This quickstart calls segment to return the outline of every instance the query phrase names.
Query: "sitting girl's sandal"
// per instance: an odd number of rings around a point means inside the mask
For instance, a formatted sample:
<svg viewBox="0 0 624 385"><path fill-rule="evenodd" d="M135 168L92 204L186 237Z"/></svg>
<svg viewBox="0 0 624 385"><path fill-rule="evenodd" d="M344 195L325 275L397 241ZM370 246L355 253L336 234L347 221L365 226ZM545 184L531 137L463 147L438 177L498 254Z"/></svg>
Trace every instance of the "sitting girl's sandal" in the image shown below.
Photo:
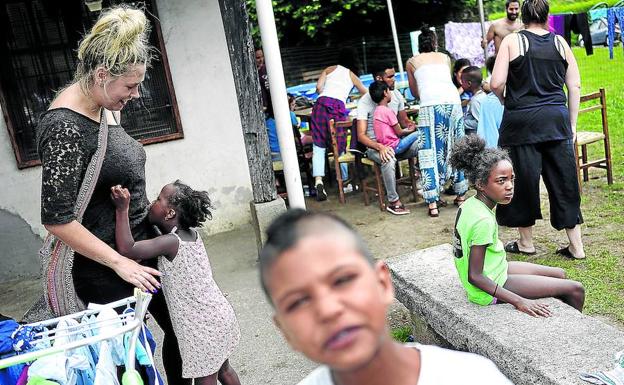
<svg viewBox="0 0 624 385"><path fill-rule="evenodd" d="M431 217L439 217L439 211L437 207L433 208L428 207L428 215Z"/></svg>
<svg viewBox="0 0 624 385"><path fill-rule="evenodd" d="M386 208L387 211L395 215L406 215L410 213L411 212L407 209L406 209L404 205L399 203L399 205L397 200L397 202L389 202Z"/></svg>

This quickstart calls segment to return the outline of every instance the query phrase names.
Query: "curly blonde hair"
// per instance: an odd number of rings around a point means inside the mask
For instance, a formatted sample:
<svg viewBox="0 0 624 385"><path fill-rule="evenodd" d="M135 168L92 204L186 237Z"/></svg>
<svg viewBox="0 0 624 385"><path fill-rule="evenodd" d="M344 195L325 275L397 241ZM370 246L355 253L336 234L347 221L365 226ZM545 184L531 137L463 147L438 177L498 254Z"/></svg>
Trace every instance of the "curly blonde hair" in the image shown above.
<svg viewBox="0 0 624 385"><path fill-rule="evenodd" d="M125 6L120 6L103 11L91 30L80 43L78 49L78 63L73 82L78 82L82 90L87 94L94 82L93 73L97 68L102 67L114 77L122 76L130 70L134 65L141 64L148 66L152 58L153 49L148 42L150 27L145 13L141 10Z"/></svg>

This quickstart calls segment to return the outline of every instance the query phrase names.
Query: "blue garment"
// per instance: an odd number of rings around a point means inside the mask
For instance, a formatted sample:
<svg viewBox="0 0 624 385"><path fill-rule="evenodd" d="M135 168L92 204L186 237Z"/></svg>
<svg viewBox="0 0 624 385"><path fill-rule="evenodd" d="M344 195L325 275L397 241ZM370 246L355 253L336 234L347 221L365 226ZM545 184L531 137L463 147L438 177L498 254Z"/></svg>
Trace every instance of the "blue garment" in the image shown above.
<svg viewBox="0 0 624 385"><path fill-rule="evenodd" d="M274 118L266 118L266 124L269 143L270 151L275 153L279 153L280 151L279 143L278 139L277 132L276 122Z"/></svg>
<svg viewBox="0 0 624 385"><path fill-rule="evenodd" d="M499 130L501 123L504 110L504 106L500 102L498 98L494 93L490 93L481 103L480 115L477 127L477 134L485 140L487 147L495 148L498 146Z"/></svg>
<svg viewBox="0 0 624 385"><path fill-rule="evenodd" d="M153 361L153 354L156 348L156 343L150 331L144 324L138 338L139 342L136 346L136 358L139 364L140 365L145 367L145 372L148 378L147 385L165 384L157 369ZM124 337L124 345L127 351L129 349L129 345L131 333L127 333ZM128 309L123 313L133 312L133 309ZM128 360L126 352L126 362ZM150 348L149 352L145 349Z"/></svg>
<svg viewBox="0 0 624 385"><path fill-rule="evenodd" d="M610 59L613 59L613 50L615 39L615 25L618 20L621 30L624 25L624 7L619 7L617 8L609 8L607 13L608 31L608 39L609 55ZM624 34L620 33L620 38L622 43L624 49Z"/></svg>
<svg viewBox="0 0 624 385"><path fill-rule="evenodd" d="M400 138L397 147L393 150L395 151L395 155L398 155L404 152L411 147L411 146L418 138L418 132L413 132L408 135Z"/></svg>
<svg viewBox="0 0 624 385"><path fill-rule="evenodd" d="M290 111L291 123L292 125L297 127L299 126L299 122L297 118L295 113L292 111Z"/></svg>
<svg viewBox="0 0 624 385"><path fill-rule="evenodd" d="M13 350L16 352L25 352L33 349L41 349L49 346L49 344L45 345L40 344L35 348L31 341L37 339L36 334L48 330L42 326L30 326L24 325L15 330L11 336L13 340Z"/></svg>
<svg viewBox="0 0 624 385"><path fill-rule="evenodd" d="M25 364L14 365L0 370L0 384L4 385L7 384L16 384L22 372L26 366ZM2 358L0 355L0 359Z"/></svg>
<svg viewBox="0 0 624 385"><path fill-rule="evenodd" d="M588 11L591 21L593 21L597 20L601 18L607 18L607 12L608 8L599 8L601 9L596 9Z"/></svg>
<svg viewBox="0 0 624 385"><path fill-rule="evenodd" d="M460 95L460 100L462 103L463 104L463 102L471 99L473 95L474 94L470 91L465 91L461 94ZM468 108L468 105L463 105L462 106L462 112L465 114Z"/></svg>
<svg viewBox="0 0 624 385"><path fill-rule="evenodd" d="M13 341L12 334L19 328L19 324L15 321L11 319L3 321L0 322L0 354L4 354L13 351Z"/></svg>
<svg viewBox="0 0 624 385"><path fill-rule="evenodd" d="M86 330L89 328L88 323L83 324L73 319L64 319L59 321L56 327L56 335L60 336L54 343L64 345L87 338L92 334ZM85 358L86 364L80 369L76 369L77 380L76 385L89 385L93 384L95 376L96 361L95 361L91 350L89 346L82 346L66 352L66 356L77 355Z"/></svg>
<svg viewBox="0 0 624 385"><path fill-rule="evenodd" d="M28 370L28 377L36 376L51 380L62 385L72 385L77 384L78 378L77 371L87 369L89 366L88 360L83 356L76 354L69 355L61 354L55 354L40 358L33 362Z"/></svg>

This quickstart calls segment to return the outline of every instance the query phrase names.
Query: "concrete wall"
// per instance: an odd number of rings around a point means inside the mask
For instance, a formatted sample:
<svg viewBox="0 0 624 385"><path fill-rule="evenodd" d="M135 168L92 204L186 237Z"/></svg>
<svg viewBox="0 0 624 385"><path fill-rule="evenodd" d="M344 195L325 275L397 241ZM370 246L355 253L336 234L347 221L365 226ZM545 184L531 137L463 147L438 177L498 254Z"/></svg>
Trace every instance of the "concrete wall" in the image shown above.
<svg viewBox="0 0 624 385"><path fill-rule="evenodd" d="M156 0L185 138L180 140L146 146L147 158L146 168L148 197L154 200L162 186L176 179L181 179L195 188L208 190L216 207L212 221L207 223L208 234L229 230L250 221L249 202L253 198L233 77L219 8L217 1L190 0L183 2L172 0ZM20 224L18 233L0 232L0 271L6 271L8 276L34 275L38 273L37 258L25 259L31 262L16 264L15 259L29 252L16 247L25 239L45 236L45 230L40 223L40 167L18 170L4 119L0 118L0 199L1 221Z"/></svg>
<svg viewBox="0 0 624 385"><path fill-rule="evenodd" d="M184 140L146 146L148 163L147 168L148 193L155 197L162 185L177 178L209 191L216 207L213 221L208 224L209 231L213 233L230 229L250 221L249 201L253 198L235 88L219 7L217 1L193 0L182 1L172 0L156 0L157 6L185 136Z"/></svg>

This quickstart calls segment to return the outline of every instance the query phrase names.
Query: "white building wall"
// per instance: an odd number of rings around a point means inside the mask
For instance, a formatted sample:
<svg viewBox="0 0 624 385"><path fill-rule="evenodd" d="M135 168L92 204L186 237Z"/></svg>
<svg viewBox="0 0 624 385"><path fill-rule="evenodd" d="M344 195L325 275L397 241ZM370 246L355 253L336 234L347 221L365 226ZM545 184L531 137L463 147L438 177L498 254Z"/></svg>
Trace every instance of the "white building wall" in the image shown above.
<svg viewBox="0 0 624 385"><path fill-rule="evenodd" d="M253 199L236 94L219 7L217 1L193 0L182 1L170 0L156 0L184 133L184 139L145 146L147 157L146 173L148 197L154 200L162 186L176 179L180 179L196 189L208 190L216 208L213 214L213 220L207 224L207 230L211 233L229 230L250 221L249 202ZM25 221L37 235L42 236L46 233L40 222L40 167L18 170L5 119L0 118L0 210L14 214Z"/></svg>
<svg viewBox="0 0 624 385"><path fill-rule="evenodd" d="M216 207L212 221L206 226L210 232L224 231L250 221L249 202L253 199L237 99L226 40L218 2L211 0L156 0L157 7L185 137L181 140L146 146L148 195L154 198L164 184L179 178L196 188L207 189Z"/></svg>

